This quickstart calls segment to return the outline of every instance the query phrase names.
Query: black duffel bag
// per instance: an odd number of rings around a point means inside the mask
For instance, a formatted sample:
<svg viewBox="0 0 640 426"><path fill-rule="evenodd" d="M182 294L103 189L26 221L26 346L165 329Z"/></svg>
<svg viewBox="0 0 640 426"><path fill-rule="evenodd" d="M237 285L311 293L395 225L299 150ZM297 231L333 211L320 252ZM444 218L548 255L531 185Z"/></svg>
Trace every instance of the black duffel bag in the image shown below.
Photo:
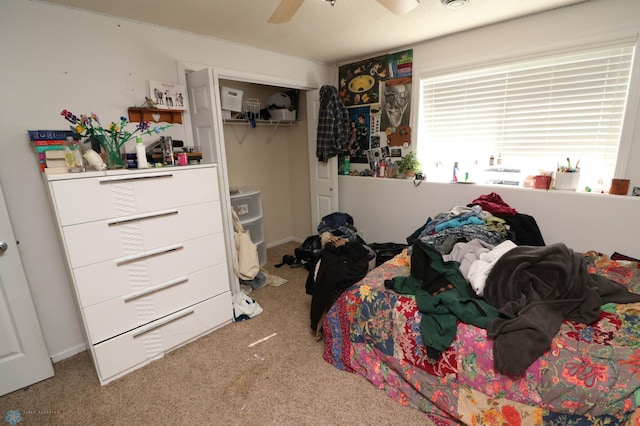
<svg viewBox="0 0 640 426"><path fill-rule="evenodd" d="M315 265L320 256L321 249L321 242L320 235L313 235L306 238L300 247L294 249L295 259L302 264L307 270L311 270Z"/></svg>

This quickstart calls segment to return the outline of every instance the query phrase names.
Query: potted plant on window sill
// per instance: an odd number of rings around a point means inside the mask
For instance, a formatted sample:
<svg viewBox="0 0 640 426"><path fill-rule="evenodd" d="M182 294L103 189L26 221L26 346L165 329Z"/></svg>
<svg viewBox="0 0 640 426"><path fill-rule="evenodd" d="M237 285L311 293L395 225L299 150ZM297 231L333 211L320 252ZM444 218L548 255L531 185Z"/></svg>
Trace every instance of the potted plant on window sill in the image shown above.
<svg viewBox="0 0 640 426"><path fill-rule="evenodd" d="M397 169L401 178L403 174L405 178L410 179L414 177L416 173L421 170L421 166L416 156L415 151L411 151L400 159L401 160L396 161Z"/></svg>

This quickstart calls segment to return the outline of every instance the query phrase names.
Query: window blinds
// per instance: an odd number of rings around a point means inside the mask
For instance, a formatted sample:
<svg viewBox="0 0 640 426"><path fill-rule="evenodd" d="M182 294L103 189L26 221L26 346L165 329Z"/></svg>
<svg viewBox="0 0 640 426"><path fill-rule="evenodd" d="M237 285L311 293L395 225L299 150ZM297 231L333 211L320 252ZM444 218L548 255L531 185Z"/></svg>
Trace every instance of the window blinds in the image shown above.
<svg viewBox="0 0 640 426"><path fill-rule="evenodd" d="M419 131L421 158L436 159L438 163L451 164L457 161L486 163L491 155L503 158L506 165L531 169L554 170L558 164L566 165L566 159L571 158L574 165L579 159L583 177L586 171L590 178L607 180L613 176L615 168L634 52L634 44L621 45L568 54L421 80Z"/></svg>

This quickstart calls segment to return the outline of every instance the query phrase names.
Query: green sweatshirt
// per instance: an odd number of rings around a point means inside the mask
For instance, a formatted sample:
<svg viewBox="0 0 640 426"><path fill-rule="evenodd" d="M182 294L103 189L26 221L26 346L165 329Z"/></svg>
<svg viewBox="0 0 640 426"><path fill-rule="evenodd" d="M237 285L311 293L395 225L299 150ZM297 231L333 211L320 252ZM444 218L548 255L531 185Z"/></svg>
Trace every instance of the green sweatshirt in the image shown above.
<svg viewBox="0 0 640 426"><path fill-rule="evenodd" d="M413 245L412 262L412 272L417 267L432 268L446 278L453 285L435 295L425 289L431 284L413 276L393 278L393 290L401 294L414 294L418 308L422 314L422 318L420 326L424 345L442 352L450 347L456 335L457 327L457 320L485 329L492 320L499 317L498 310L487 303L475 294L469 284L458 269L458 262L452 261L444 262L440 253L432 246L420 241ZM433 270L429 273L423 273L422 276L433 276ZM428 262L424 262L424 255L428 256ZM419 249L423 253L415 253Z"/></svg>

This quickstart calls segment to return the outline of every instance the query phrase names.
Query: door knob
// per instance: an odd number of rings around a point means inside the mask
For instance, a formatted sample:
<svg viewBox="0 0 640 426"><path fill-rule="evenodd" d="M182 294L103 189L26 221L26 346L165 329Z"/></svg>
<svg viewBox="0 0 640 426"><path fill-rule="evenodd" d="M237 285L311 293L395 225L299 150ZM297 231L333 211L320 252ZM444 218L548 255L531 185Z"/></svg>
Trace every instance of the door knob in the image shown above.
<svg viewBox="0 0 640 426"><path fill-rule="evenodd" d="M8 246L6 242L2 241L0 241L0 254L4 253L8 248Z"/></svg>

